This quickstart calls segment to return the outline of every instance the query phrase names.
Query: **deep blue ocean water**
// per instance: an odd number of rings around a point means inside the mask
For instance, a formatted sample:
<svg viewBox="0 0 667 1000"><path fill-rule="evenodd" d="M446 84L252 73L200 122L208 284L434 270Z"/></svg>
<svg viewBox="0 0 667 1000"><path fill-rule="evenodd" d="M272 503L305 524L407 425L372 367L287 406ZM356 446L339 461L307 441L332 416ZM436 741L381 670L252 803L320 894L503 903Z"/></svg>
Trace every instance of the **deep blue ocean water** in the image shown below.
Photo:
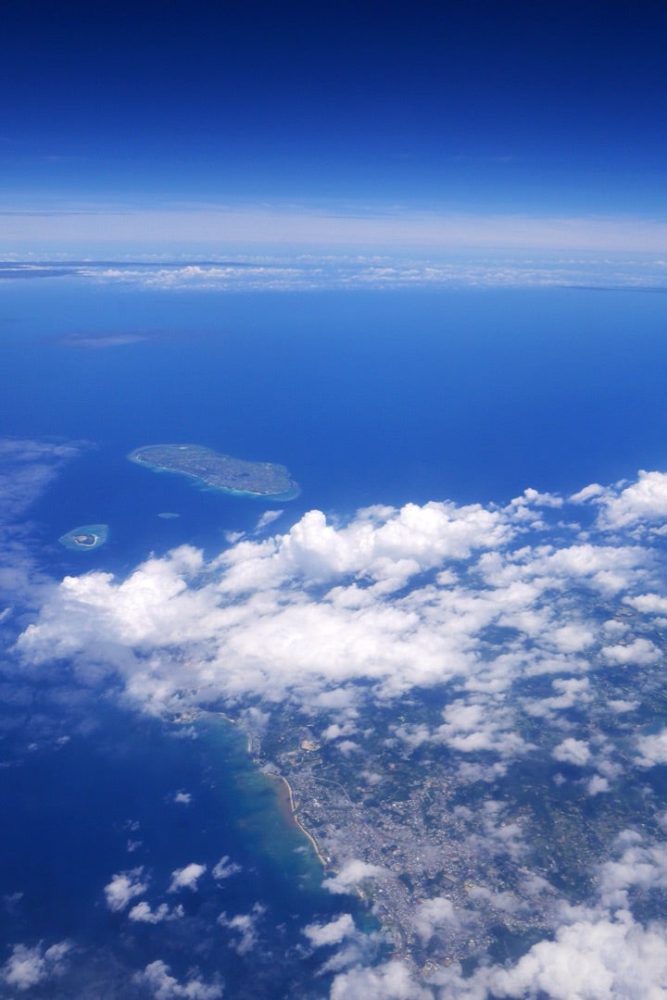
<svg viewBox="0 0 667 1000"><path fill-rule="evenodd" d="M302 497L286 506L289 520L314 506L344 514L364 504L450 497L458 501L505 500L531 485L540 489L572 490L592 481L608 482L664 463L667 417L664 396L666 296L645 292L599 292L580 290L261 294L155 293L68 284L64 280L5 286L0 315L0 423L3 433L38 438L47 435L89 440L94 447L65 473L34 512L45 528L43 543L78 523L109 522L114 537L95 559L134 558L184 539L216 547L225 530L249 528L267 504L207 493L176 477L152 475L126 461L125 455L138 445L168 441L199 442L240 457L284 462L302 486ZM103 348L73 346L76 336L147 335L147 340ZM156 519L161 510L180 513L180 521Z"/></svg>
<svg viewBox="0 0 667 1000"><path fill-rule="evenodd" d="M313 506L344 517L361 505L452 498L458 502L506 500L528 487L564 491L635 475L636 469L667 467L667 296L641 291L596 292L578 289L444 292L169 293L95 285L66 279L3 283L0 305L0 437L87 441L87 445L30 508L32 550L42 570L55 577L99 567L123 574L148 555L187 541L217 553L227 531L250 530L263 511L280 505L204 491L178 476L155 475L127 461L126 455L137 446L163 442L197 442L242 458L283 462L303 488L275 526L281 530ZM232 997L252 983L253 997L283 997L300 981L313 987L312 969L299 953L300 927L354 905L321 890L317 866L279 810L274 790L254 773L237 734L224 725L178 741L158 721L132 718L110 704L64 706L60 722L53 697L16 700L9 669L4 714L16 722L4 744L0 788L5 814L0 896L23 892L22 900L7 903L1 925L4 944L73 937L98 955L97 975L107 975L124 996L123 975L159 957L181 974L192 964L223 974ZM183 900L204 929L213 912L246 913L256 901L268 906L265 928L275 950L253 968L204 931L194 954L175 923L155 928L138 928L134 935L104 907L102 888L113 872L143 863L156 886L165 884L171 870L191 861L214 863L225 853L243 865L245 875ZM70 552L57 544L58 537L78 524L109 523L110 541L95 552ZM193 792L191 806L176 806L169 797L181 787ZM136 836L143 845L128 855L127 840ZM65 734L72 740L55 751L53 738ZM139 834L128 832L127 821L139 821Z"/></svg>

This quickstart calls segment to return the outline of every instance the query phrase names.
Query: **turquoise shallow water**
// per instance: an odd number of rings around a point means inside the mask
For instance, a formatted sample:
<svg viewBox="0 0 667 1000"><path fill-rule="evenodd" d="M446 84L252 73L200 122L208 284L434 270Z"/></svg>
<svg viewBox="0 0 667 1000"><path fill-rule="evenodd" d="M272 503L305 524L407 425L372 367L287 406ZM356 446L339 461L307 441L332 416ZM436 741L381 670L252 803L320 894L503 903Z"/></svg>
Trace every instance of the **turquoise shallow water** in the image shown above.
<svg viewBox="0 0 667 1000"><path fill-rule="evenodd" d="M103 524L92 524L90 525L80 525L71 529L59 538L60 544L72 551L84 552L93 551L99 548L107 542L108 538L108 526Z"/></svg>
<svg viewBox="0 0 667 1000"><path fill-rule="evenodd" d="M665 297L637 292L598 293L576 290L434 293L227 295L133 292L58 280L29 286L5 282L0 313L0 435L81 443L81 451L38 496L23 516L22 538L42 572L55 579L92 568L123 574L149 555L188 541L214 555L225 545L227 532L250 531L274 502L202 490L177 475L151 475L126 460L145 441L194 441L239 457L285 464L303 488L269 530L283 530L312 506L343 517L361 505L452 498L459 502L505 500L527 487L566 491L635 474L637 467L664 468L667 435ZM357 905L322 891L320 869L305 840L280 812L275 785L252 769L241 734L221 722L177 729L119 710L113 683L71 677L66 668L37 678L17 673L10 660L2 672L0 789L6 817L0 888L7 901L0 923L4 944L73 937L82 949L67 989L76 997L104 980L106 996L131 996L131 972L160 957L181 976L195 963L207 977L220 972L232 997L323 996L327 982L313 976L319 960L304 954L302 927ZM131 928L104 906L103 887L116 871L141 866L149 874L151 901L165 900L171 870L194 861L212 867L224 854L242 866L243 874L184 897L187 921ZM234 937L215 922L219 913L246 914L261 909L262 958L242 958L230 945ZM67 551L57 541L73 525L109 524L109 541L94 552ZM181 789L192 795L188 805L173 802ZM9 630L30 620L24 608ZM113 346L89 347L102 334Z"/></svg>

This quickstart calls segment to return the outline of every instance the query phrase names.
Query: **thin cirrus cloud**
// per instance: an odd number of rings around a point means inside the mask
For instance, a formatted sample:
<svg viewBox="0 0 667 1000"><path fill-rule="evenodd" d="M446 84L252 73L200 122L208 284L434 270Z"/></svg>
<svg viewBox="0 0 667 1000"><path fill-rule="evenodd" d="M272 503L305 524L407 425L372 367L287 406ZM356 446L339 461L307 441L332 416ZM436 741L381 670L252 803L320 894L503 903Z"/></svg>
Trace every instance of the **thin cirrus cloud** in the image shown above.
<svg viewBox="0 0 667 1000"><path fill-rule="evenodd" d="M367 208L356 210L264 205L177 205L153 208L102 204L0 212L3 218L1 251L25 246L112 245L141 246L159 244L162 253L168 248L198 244L265 246L374 247L394 250L409 247L440 248L444 250L507 248L520 249L667 252L667 222L656 218L625 216L541 216L519 213L474 214L440 210L416 211L409 207Z"/></svg>

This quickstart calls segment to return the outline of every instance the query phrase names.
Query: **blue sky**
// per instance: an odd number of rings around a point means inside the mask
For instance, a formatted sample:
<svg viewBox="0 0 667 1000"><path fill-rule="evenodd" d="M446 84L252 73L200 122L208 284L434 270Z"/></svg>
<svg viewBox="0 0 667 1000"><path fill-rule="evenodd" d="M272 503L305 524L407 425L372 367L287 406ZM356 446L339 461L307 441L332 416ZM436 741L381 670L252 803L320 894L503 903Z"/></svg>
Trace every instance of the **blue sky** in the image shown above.
<svg viewBox="0 0 667 1000"><path fill-rule="evenodd" d="M523 2L319 3L91 3L34 1L5 8L0 46L0 174L0 207L6 212L173 211L175 206L206 206L359 217L452 213L469 217L518 216L536 219L629 217L661 222L665 217L664 168L667 137L664 127L667 63L663 57L667 10L662 3ZM8 232L22 244L32 239L30 224L22 237L15 221ZM65 227L77 233L74 216Z"/></svg>

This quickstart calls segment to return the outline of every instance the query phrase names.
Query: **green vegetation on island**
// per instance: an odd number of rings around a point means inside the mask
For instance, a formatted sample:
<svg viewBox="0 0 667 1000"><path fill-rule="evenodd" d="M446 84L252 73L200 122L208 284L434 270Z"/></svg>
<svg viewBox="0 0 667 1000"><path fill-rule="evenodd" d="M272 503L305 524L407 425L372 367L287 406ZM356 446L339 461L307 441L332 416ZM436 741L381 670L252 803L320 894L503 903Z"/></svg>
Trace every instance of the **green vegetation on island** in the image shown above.
<svg viewBox="0 0 667 1000"><path fill-rule="evenodd" d="M282 465L266 462L255 462L234 458L200 445L190 444L161 444L139 447L128 456L131 461L155 471L178 473L189 477L206 487L232 494L253 497L261 497L285 501L293 499L300 493L298 484L292 480L287 469Z"/></svg>
<svg viewBox="0 0 667 1000"><path fill-rule="evenodd" d="M107 541L109 532L108 524L95 524L93 525L84 525L73 528L59 538L59 542L65 547L71 550L80 551L90 551L99 548Z"/></svg>

